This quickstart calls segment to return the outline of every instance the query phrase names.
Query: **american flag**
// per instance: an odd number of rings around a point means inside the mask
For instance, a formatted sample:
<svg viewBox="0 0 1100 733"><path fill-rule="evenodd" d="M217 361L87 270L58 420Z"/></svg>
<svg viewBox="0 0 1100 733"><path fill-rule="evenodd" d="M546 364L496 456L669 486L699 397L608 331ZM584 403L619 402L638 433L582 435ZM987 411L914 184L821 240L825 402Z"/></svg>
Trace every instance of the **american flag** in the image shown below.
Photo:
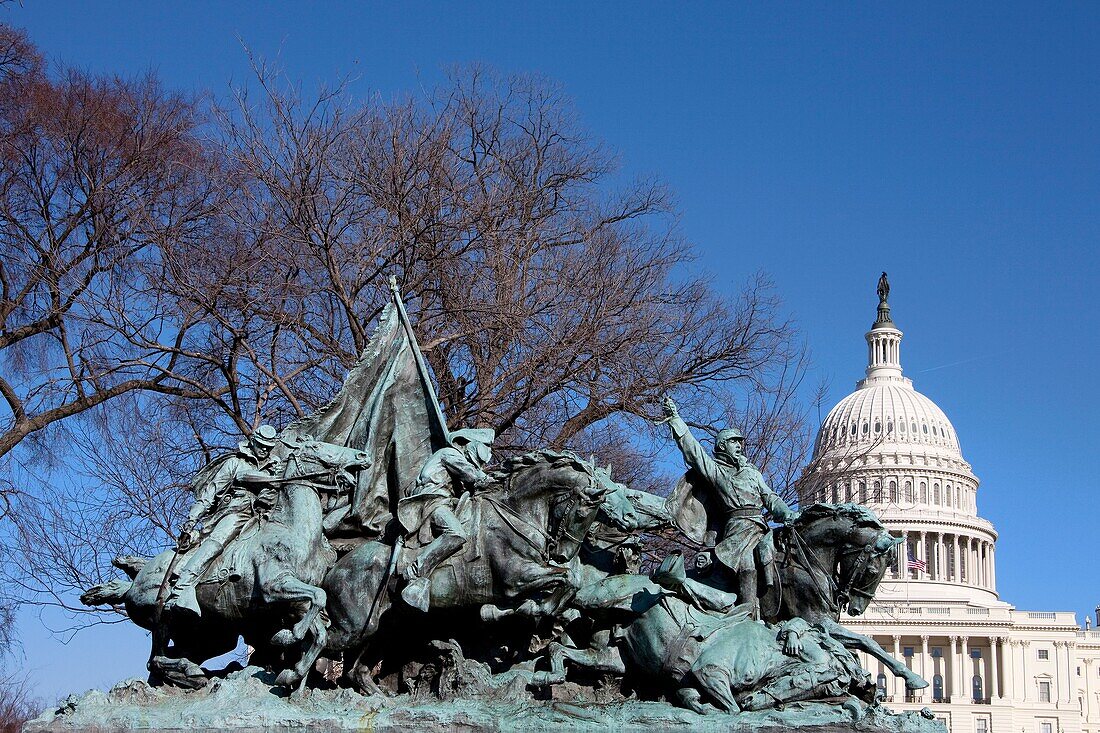
<svg viewBox="0 0 1100 733"><path fill-rule="evenodd" d="M927 564L925 561L916 559L911 552L908 556L908 560L907 565L908 569L915 569L921 572L927 572Z"/></svg>

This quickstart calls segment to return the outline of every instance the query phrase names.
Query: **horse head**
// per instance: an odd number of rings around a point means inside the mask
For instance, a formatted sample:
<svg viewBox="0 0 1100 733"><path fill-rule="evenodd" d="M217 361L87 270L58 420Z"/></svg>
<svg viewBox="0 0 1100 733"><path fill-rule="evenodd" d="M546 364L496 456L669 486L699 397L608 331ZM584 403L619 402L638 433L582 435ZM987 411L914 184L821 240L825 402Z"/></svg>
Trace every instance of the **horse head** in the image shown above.
<svg viewBox="0 0 1100 733"><path fill-rule="evenodd" d="M831 571L832 598L828 599L839 610L846 610L849 615L860 615L866 610L892 560L894 549L902 540L893 536L870 510L858 504L814 504L803 511L795 528L816 559L815 563L822 569Z"/></svg>
<svg viewBox="0 0 1100 733"><path fill-rule="evenodd" d="M633 510L625 498L625 488L611 479L610 473L571 453L541 449L510 460L503 466L499 475L506 487L502 497L517 511L531 519L542 521L547 530L549 557L556 562L566 562L577 556L587 533L601 511L614 523L624 529L633 529L636 525L632 517Z"/></svg>

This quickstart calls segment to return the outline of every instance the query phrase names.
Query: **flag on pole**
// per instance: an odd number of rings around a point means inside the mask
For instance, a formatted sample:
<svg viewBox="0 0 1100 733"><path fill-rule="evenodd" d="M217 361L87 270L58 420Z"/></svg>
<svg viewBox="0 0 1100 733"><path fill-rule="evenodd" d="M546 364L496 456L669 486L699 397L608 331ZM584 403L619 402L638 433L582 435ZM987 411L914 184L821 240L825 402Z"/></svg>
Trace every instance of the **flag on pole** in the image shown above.
<svg viewBox="0 0 1100 733"><path fill-rule="evenodd" d="M908 555L907 568L916 570L927 573L927 564L925 561L916 559L911 552Z"/></svg>
<svg viewBox="0 0 1100 733"><path fill-rule="evenodd" d="M369 454L373 465L357 474L357 484L341 516L332 518L366 536L379 536L392 515L397 500L410 492L422 467L435 451L449 444L449 432L426 365L417 344L395 284L391 302L383 310L377 328L357 363L332 401L316 413L290 424L284 434L290 437L308 435L316 439L361 450ZM330 523L330 517L326 516L326 528Z"/></svg>

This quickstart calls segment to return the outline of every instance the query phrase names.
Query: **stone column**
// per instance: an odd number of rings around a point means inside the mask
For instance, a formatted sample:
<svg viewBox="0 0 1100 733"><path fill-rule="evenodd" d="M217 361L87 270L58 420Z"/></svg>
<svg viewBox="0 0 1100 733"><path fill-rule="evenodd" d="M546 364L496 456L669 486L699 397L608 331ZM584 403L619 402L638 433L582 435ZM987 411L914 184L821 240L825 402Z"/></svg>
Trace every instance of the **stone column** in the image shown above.
<svg viewBox="0 0 1100 733"><path fill-rule="evenodd" d="M1063 642L1065 661L1065 670L1066 680L1065 695L1064 699L1066 704L1071 707L1074 702L1073 691L1073 651L1075 647L1075 642L1071 640L1067 640Z"/></svg>
<svg viewBox="0 0 1100 733"><path fill-rule="evenodd" d="M998 676L999 665L998 664L998 644L1002 639L999 637L992 637L989 639L990 645L990 652L991 658L990 662L989 685L989 696L991 701L1001 699L1001 693Z"/></svg>
<svg viewBox="0 0 1100 733"><path fill-rule="evenodd" d="M1062 659L1064 656L1063 648L1064 642L1058 640L1053 641L1054 651L1054 667L1055 671L1054 678L1054 688L1052 692L1051 702L1055 703L1059 707L1063 700L1063 691L1064 683L1062 671Z"/></svg>
<svg viewBox="0 0 1100 733"><path fill-rule="evenodd" d="M922 646L921 669L920 673L923 678L931 684L931 677L929 673L929 664L930 660L929 655L929 635L921 635Z"/></svg>
<svg viewBox="0 0 1100 733"><path fill-rule="evenodd" d="M903 580L908 578L908 532L904 530L901 533L902 542L896 547L897 560L897 579Z"/></svg>
<svg viewBox="0 0 1100 733"><path fill-rule="evenodd" d="M1092 711L1093 707L1093 702L1090 682L1092 673L1091 669L1094 659L1092 658L1085 658L1083 661L1085 669L1084 677L1085 681L1084 721L1087 723L1091 722Z"/></svg>
<svg viewBox="0 0 1100 733"><path fill-rule="evenodd" d="M1020 641L1020 685L1023 689L1023 702L1031 702L1031 686L1027 679L1027 649L1032 643L1023 638Z"/></svg>
<svg viewBox="0 0 1100 733"><path fill-rule="evenodd" d="M1019 681L1019 676L1017 671L1018 641L1014 639L1009 639L1006 653L1005 668L1007 673L1005 683L1007 697L1013 700L1019 700L1020 696L1018 691Z"/></svg>
<svg viewBox="0 0 1100 733"><path fill-rule="evenodd" d="M925 576L928 577L931 566L928 555L927 548L928 548L927 541L927 533L924 531L920 531L920 548L921 552L920 559L923 560L926 566Z"/></svg>
<svg viewBox="0 0 1100 733"><path fill-rule="evenodd" d="M991 579L990 588L995 591L996 585L995 545L996 544L990 543L989 547L990 557L990 573Z"/></svg>
<svg viewBox="0 0 1100 733"><path fill-rule="evenodd" d="M977 562L978 574L978 583L979 587L985 587L985 569L982 554L982 546L983 544L981 540L977 540L975 549Z"/></svg>
<svg viewBox="0 0 1100 733"><path fill-rule="evenodd" d="M935 538L936 580L942 580L945 575L945 559L943 550L944 548L944 534L941 532L936 532Z"/></svg>
<svg viewBox="0 0 1100 733"><path fill-rule="evenodd" d="M952 549L953 553L952 560L952 580L957 583L959 583L961 579L961 564L959 540L959 536L957 533L953 535L952 542Z"/></svg>
<svg viewBox="0 0 1100 733"><path fill-rule="evenodd" d="M960 664L959 697L958 702L970 703L972 700L972 675L971 671L973 667L969 660L968 641L968 636L961 636Z"/></svg>
<svg viewBox="0 0 1100 733"><path fill-rule="evenodd" d="M949 637L950 643L950 684L946 686L946 695L950 696L952 703L958 699L960 694L958 689L959 683L959 663L957 643L959 638L953 635Z"/></svg>
<svg viewBox="0 0 1100 733"><path fill-rule="evenodd" d="M894 677L894 698L896 702L904 701L905 690L903 677ZM893 644L893 655L895 659L904 663L904 659L901 654L900 640L901 636L896 634L892 636Z"/></svg>
<svg viewBox="0 0 1100 733"><path fill-rule="evenodd" d="M986 543L982 540L979 544L979 552L982 571L982 588L989 588L989 580L986 547Z"/></svg>

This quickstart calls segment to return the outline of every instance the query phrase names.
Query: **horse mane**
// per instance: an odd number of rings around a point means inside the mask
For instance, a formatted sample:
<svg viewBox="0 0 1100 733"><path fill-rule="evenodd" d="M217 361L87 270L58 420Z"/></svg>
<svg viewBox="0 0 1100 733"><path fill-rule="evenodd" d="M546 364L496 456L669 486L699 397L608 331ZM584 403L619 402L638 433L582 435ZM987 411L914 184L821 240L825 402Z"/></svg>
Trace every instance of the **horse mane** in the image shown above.
<svg viewBox="0 0 1100 733"><path fill-rule="evenodd" d="M863 505L850 503L834 504L816 503L802 510L799 524L815 522L824 518L841 518L850 519L857 527L882 530L886 528L872 511Z"/></svg>
<svg viewBox="0 0 1100 733"><path fill-rule="evenodd" d="M560 451L546 448L533 450L517 456L510 457L489 472L490 477L497 481L503 480L507 476L521 470L540 465L555 467L569 463L576 465L589 474L594 473L594 468L590 462L569 451Z"/></svg>

